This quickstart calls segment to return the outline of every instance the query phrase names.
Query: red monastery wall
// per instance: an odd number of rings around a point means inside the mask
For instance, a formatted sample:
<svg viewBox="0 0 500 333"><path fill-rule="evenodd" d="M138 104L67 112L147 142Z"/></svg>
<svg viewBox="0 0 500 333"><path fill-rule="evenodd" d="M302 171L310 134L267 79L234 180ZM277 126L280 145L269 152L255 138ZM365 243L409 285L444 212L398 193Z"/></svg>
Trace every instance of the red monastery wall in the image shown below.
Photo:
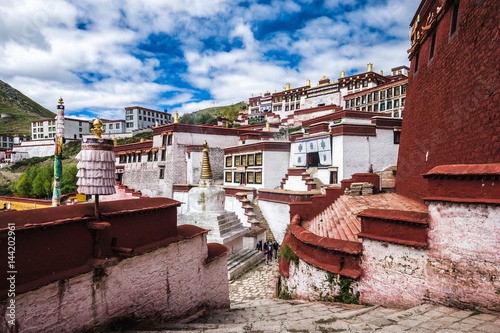
<svg viewBox="0 0 500 333"><path fill-rule="evenodd" d="M461 0L460 4L457 33L454 37L449 37L452 9L447 6L443 17L437 24L436 46L434 58L429 61L432 30L420 48L418 72L414 73L416 56L411 61L411 67L399 154L396 185L398 193L420 199L426 195L426 185L421 176L435 166L446 164L500 163L500 149L499 74L500 70L498 60L500 42L498 21L499 1L491 1ZM421 16L421 21L426 22L427 18ZM453 1L448 1L446 6L452 5Z"/></svg>

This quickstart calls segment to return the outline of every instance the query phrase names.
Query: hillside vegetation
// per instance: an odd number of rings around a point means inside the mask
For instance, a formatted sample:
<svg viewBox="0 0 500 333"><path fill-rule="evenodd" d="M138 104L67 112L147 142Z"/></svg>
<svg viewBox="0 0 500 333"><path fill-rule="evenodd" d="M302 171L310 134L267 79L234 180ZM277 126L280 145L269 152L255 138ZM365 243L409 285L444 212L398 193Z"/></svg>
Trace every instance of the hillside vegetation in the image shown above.
<svg viewBox="0 0 500 333"><path fill-rule="evenodd" d="M231 121L236 121L239 112L247 109L247 105L243 101L235 104L226 106L216 106L200 110L195 112L189 113L184 114L179 120L180 123L189 124L195 124L199 125L204 124L210 124L215 121L219 117L224 117Z"/></svg>
<svg viewBox="0 0 500 333"><path fill-rule="evenodd" d="M32 100L8 84L0 80L0 114L9 114L12 116L8 118L0 118L0 134L15 135L31 135L31 121L34 120L46 118L52 118L56 116L55 114Z"/></svg>

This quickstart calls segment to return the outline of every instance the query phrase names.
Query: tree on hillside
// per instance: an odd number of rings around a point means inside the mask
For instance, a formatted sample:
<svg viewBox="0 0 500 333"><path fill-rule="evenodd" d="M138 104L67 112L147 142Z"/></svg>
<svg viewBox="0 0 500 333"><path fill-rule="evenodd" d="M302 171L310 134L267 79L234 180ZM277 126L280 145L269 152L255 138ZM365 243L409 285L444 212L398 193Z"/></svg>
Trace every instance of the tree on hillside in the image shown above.
<svg viewBox="0 0 500 333"><path fill-rule="evenodd" d="M33 182L31 194L39 198L45 197L46 198L50 196L51 192L51 188L53 177L53 168L51 165L47 165L39 169L39 170Z"/></svg>
<svg viewBox="0 0 500 333"><path fill-rule="evenodd" d="M71 165L64 166L63 169L63 180L61 184L61 192L62 194L66 194L74 192L78 189L76 184L78 179L76 175L77 175L78 170L75 164L69 164Z"/></svg>
<svg viewBox="0 0 500 333"><path fill-rule="evenodd" d="M28 197L31 195L32 189L32 185L35 177L38 172L39 167L33 167L31 168L30 168L24 173L20 176L16 184L16 192L19 196L24 197Z"/></svg>

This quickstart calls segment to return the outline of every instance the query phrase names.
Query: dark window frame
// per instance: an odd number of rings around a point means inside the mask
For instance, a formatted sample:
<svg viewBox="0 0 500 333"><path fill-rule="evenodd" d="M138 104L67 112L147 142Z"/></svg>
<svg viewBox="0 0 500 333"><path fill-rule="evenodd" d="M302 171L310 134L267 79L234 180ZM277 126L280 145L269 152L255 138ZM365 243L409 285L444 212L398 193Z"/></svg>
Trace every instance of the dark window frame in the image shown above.
<svg viewBox="0 0 500 333"><path fill-rule="evenodd" d="M255 172L254 177L254 183L257 184L262 184L262 171L258 172ZM260 175L260 181L259 181L257 176Z"/></svg>
<svg viewBox="0 0 500 333"><path fill-rule="evenodd" d="M449 33L450 43L452 39L453 40L456 35L458 31L458 22L460 5L460 1L455 1L453 5L452 10L450 26L450 35Z"/></svg>
<svg viewBox="0 0 500 333"><path fill-rule="evenodd" d="M393 138L394 144L400 144L400 140L401 132L399 131L395 131L393 132L394 134Z"/></svg>
<svg viewBox="0 0 500 333"><path fill-rule="evenodd" d="M255 155L255 166L262 166L263 164L263 155L262 153L258 153L256 154ZM259 156L260 158L260 164L259 161Z"/></svg>
<svg viewBox="0 0 500 333"><path fill-rule="evenodd" d="M435 30L431 36L431 43L429 53L429 62L430 64L433 60L435 55L436 37L436 32Z"/></svg>

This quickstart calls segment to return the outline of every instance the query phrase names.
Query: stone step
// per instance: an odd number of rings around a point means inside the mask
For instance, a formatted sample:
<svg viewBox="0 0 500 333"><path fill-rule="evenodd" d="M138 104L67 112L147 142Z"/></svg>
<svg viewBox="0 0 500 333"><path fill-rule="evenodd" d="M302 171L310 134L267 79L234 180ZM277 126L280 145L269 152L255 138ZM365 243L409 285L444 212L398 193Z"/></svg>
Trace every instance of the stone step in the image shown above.
<svg viewBox="0 0 500 333"><path fill-rule="evenodd" d="M264 256L263 252L261 252L254 250L242 250L247 252L240 256L238 260L234 259L230 262L228 259L228 279L232 280L236 278L250 269L259 263L264 260Z"/></svg>
<svg viewBox="0 0 500 333"><path fill-rule="evenodd" d="M202 332L206 331L229 332L244 332L247 324L228 324L202 323L197 323L179 324L172 323L174 324L165 324L155 328L154 332L158 333L162 332L166 332L170 333L175 332ZM141 332L140 330L136 332ZM146 331L143 332L146 333Z"/></svg>

